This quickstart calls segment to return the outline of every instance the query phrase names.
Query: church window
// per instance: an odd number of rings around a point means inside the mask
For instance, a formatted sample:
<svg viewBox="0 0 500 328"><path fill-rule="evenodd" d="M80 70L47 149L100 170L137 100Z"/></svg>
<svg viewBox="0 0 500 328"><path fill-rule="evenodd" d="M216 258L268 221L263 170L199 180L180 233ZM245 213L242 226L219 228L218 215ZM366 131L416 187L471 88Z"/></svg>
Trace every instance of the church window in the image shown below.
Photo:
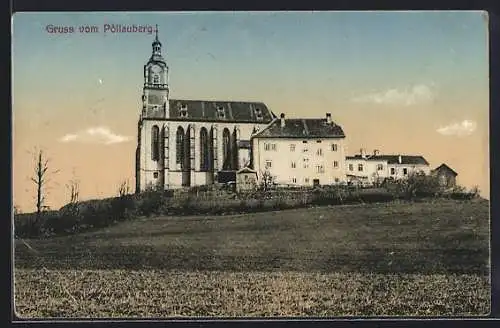
<svg viewBox="0 0 500 328"><path fill-rule="evenodd" d="M182 104L180 110L180 115L181 117L185 117L189 116L187 114L187 106L186 104Z"/></svg>
<svg viewBox="0 0 500 328"><path fill-rule="evenodd" d="M231 170L232 168L231 144L230 137L230 132L226 127L223 131L223 145L222 143L223 149L223 169L226 170Z"/></svg>
<svg viewBox="0 0 500 328"><path fill-rule="evenodd" d="M157 179L159 175L158 172L154 172L153 175L154 179Z"/></svg>
<svg viewBox="0 0 500 328"><path fill-rule="evenodd" d="M176 139L176 163L181 165L181 168L185 167L184 166L184 152L185 146L184 148L185 142L185 137L184 130L183 128L179 126L177 130Z"/></svg>
<svg viewBox="0 0 500 328"><path fill-rule="evenodd" d="M159 82L159 76L155 74L153 77L153 82L154 84L158 84Z"/></svg>
<svg viewBox="0 0 500 328"><path fill-rule="evenodd" d="M160 151L160 143L159 130L158 126L154 125L152 129L152 144L151 148L152 160L154 161L158 161L160 156L159 157Z"/></svg>
<svg viewBox="0 0 500 328"><path fill-rule="evenodd" d="M255 111L255 115L258 120L262 120L263 119L263 115L261 109L259 108L255 108L254 113Z"/></svg>
<svg viewBox="0 0 500 328"><path fill-rule="evenodd" d="M206 128L202 127L200 131L200 158L201 162L200 163L200 170L203 171L207 171L209 168L209 149L208 136L208 132Z"/></svg>
<svg viewBox="0 0 500 328"><path fill-rule="evenodd" d="M217 109L217 114L218 118L224 118L225 116L224 108L222 106L218 106Z"/></svg>

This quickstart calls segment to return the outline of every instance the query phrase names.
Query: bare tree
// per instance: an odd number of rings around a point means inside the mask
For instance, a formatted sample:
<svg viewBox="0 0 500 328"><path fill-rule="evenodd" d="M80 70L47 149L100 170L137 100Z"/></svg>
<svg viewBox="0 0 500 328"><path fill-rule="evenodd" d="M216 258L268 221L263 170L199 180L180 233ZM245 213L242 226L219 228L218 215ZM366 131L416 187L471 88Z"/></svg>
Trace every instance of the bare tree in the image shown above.
<svg viewBox="0 0 500 328"><path fill-rule="evenodd" d="M274 183L274 177L270 172L270 171L266 169L265 171L261 171L261 182L260 184L262 189L265 191L269 190Z"/></svg>
<svg viewBox="0 0 500 328"><path fill-rule="evenodd" d="M75 179L71 179L66 186L70 194L70 204L74 204L78 203L79 199L80 185L79 181Z"/></svg>
<svg viewBox="0 0 500 328"><path fill-rule="evenodd" d="M126 179L121 182L118 188L118 193L120 197L123 197L130 194L131 193L131 189L130 184L128 179Z"/></svg>
<svg viewBox="0 0 500 328"><path fill-rule="evenodd" d="M59 170L49 171L49 160L45 154L44 150L37 150L35 154L35 167L33 176L31 177L31 181L35 184L36 188L36 217L38 221L43 211L49 207L46 204L47 186L50 181L49 176L50 174L54 174L59 172Z"/></svg>

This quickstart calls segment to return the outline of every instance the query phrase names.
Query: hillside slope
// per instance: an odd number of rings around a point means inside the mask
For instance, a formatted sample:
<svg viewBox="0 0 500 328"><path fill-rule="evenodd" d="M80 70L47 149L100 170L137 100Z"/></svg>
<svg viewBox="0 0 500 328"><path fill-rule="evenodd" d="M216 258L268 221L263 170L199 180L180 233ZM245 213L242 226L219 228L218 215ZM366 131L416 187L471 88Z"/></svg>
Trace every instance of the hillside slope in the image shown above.
<svg viewBox="0 0 500 328"><path fill-rule="evenodd" d="M486 201L469 202L447 201L438 201L434 203L412 203L357 205L288 210L284 211L214 217L169 217L143 218L121 223L115 226L92 232L43 240L28 240L29 245L39 253L32 252L21 240L15 242L15 268L31 268L39 266L58 269L142 269L252 271L288 270L295 271L331 271L431 273L447 272L489 274L489 207Z"/></svg>

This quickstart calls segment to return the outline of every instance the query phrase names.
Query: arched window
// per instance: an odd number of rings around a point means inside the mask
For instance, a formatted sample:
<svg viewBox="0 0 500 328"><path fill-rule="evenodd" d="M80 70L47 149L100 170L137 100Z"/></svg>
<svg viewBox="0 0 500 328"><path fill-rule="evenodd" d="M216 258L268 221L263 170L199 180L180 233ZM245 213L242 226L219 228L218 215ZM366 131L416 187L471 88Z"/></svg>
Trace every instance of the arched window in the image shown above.
<svg viewBox="0 0 500 328"><path fill-rule="evenodd" d="M181 165L181 168L184 168L184 152L185 140L185 136L183 128L179 126L177 130L176 137L176 163Z"/></svg>
<svg viewBox="0 0 500 328"><path fill-rule="evenodd" d="M158 84L159 82L159 77L156 73L153 77L153 82L154 84Z"/></svg>
<svg viewBox="0 0 500 328"><path fill-rule="evenodd" d="M231 170L232 168L232 162L233 160L231 154L231 149L230 132L226 127L223 131L223 145L222 143L223 151L223 170Z"/></svg>
<svg viewBox="0 0 500 328"><path fill-rule="evenodd" d="M154 161L158 161L160 157L160 143L159 130L158 126L154 125L152 128L152 143L151 148L152 160Z"/></svg>
<svg viewBox="0 0 500 328"><path fill-rule="evenodd" d="M207 171L209 168L209 149L208 136L208 132L206 128L202 127L200 130L200 170L203 171Z"/></svg>

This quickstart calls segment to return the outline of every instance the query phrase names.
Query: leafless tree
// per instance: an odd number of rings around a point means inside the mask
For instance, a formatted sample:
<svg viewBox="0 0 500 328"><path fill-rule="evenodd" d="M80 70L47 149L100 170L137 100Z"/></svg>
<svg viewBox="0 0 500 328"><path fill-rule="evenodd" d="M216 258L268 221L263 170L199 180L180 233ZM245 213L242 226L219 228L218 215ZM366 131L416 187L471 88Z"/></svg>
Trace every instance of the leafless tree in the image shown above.
<svg viewBox="0 0 500 328"><path fill-rule="evenodd" d="M50 182L49 175L54 174L59 172L59 170L49 171L49 164L50 162L43 150L37 150L34 157L35 163L34 173L30 180L36 185L36 215L37 221L41 215L44 210L48 209L48 206L46 204L47 186Z"/></svg>
<svg viewBox="0 0 500 328"><path fill-rule="evenodd" d="M124 180L119 184L118 190L118 193L120 197L123 197L130 194L131 192L131 188L128 179Z"/></svg>
<svg viewBox="0 0 500 328"><path fill-rule="evenodd" d="M264 170L266 171L261 171L261 182L260 184L262 189L265 191L269 190L274 183L274 177L270 172L269 170Z"/></svg>
<svg viewBox="0 0 500 328"><path fill-rule="evenodd" d="M77 204L79 200L80 184L78 180L74 179L71 179L66 186L70 194L70 204Z"/></svg>

